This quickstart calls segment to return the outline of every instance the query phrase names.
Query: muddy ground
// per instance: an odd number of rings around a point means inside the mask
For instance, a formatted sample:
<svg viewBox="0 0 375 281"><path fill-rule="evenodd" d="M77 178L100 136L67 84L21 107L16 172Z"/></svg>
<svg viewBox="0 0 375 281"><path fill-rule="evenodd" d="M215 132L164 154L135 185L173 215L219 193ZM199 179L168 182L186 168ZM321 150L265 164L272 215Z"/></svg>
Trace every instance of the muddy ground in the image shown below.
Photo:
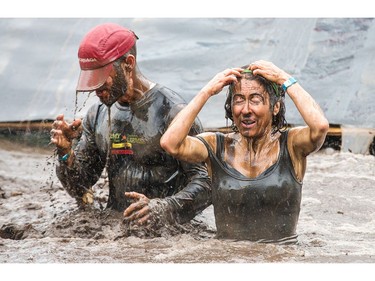
<svg viewBox="0 0 375 281"><path fill-rule="evenodd" d="M95 188L95 203L92 207L79 208L75 201L65 192L55 175L54 169L55 157L52 149L29 147L1 140L0 146L0 263L120 263L124 264L153 263L224 263L228 264L257 263L375 263L375 156L339 152L328 149L308 157L308 167L303 186L303 197L300 218L298 226L299 243L295 245L258 244L246 241L223 241L215 239L215 225L211 206L193 221L185 225L165 228L158 231L144 231L126 226L120 213L114 213L104 209L107 192L104 178Z"/></svg>

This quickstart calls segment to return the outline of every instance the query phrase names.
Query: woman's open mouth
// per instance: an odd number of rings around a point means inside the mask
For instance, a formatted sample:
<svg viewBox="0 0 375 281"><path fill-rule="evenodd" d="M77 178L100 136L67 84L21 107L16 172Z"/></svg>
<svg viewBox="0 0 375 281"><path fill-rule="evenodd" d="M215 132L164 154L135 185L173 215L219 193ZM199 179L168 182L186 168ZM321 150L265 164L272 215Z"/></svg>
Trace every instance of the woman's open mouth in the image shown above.
<svg viewBox="0 0 375 281"><path fill-rule="evenodd" d="M247 120L243 120L242 119L241 124L244 128L248 128L249 129L253 127L254 127L256 122L254 120L246 119Z"/></svg>

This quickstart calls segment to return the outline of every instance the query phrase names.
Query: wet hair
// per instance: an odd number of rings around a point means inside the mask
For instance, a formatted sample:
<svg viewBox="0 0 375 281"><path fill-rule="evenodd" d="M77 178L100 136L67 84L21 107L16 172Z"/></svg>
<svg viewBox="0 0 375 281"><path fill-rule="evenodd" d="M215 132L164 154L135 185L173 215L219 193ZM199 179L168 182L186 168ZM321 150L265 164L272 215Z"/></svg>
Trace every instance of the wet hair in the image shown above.
<svg viewBox="0 0 375 281"><path fill-rule="evenodd" d="M137 57L137 53L136 42L131 49L126 53L114 61L113 65L115 68L115 69L119 67L120 67L121 63L125 60L126 60L126 59L128 55L132 55L136 58Z"/></svg>
<svg viewBox="0 0 375 281"><path fill-rule="evenodd" d="M121 73L122 69L121 68L121 63L124 61L126 61L126 59L130 54L134 56L136 58L137 51L136 48L136 44L134 44L132 48L126 53L117 59L113 62L113 66L117 74Z"/></svg>
<svg viewBox="0 0 375 281"><path fill-rule="evenodd" d="M287 122L285 118L286 109L285 104L285 92L280 86L273 82L266 79L260 75L253 75L252 71L247 69L249 65L241 67L246 70L244 71L241 79L245 79L251 81L255 81L259 83L265 90L268 94L270 98L270 111L272 112L275 105L278 101L280 104L280 109L277 115L272 117L272 129L271 133L273 134L284 131L287 127ZM232 107L232 98L235 91L235 83L231 83L229 86L227 96L224 107L225 109L225 117L228 121L229 118L232 122L232 130L237 131L238 129L234 126L233 122Z"/></svg>

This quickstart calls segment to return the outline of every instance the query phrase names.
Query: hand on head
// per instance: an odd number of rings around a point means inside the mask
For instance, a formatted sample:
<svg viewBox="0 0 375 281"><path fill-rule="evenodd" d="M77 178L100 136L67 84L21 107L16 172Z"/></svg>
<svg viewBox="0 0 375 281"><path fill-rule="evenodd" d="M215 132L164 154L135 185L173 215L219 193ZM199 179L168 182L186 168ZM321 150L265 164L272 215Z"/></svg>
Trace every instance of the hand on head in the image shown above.
<svg viewBox="0 0 375 281"><path fill-rule="evenodd" d="M250 64L249 69L252 70L253 74L256 75L260 75L267 79L268 80L276 83L280 85L282 85L285 81L289 79L290 75L276 66L271 62L266 61L262 60L258 60Z"/></svg>
<svg viewBox="0 0 375 281"><path fill-rule="evenodd" d="M215 75L206 85L202 90L202 91L206 92L211 96L218 94L224 87L234 82L237 82L239 77L241 77L241 72L244 70L240 68L230 68L232 69L227 69Z"/></svg>

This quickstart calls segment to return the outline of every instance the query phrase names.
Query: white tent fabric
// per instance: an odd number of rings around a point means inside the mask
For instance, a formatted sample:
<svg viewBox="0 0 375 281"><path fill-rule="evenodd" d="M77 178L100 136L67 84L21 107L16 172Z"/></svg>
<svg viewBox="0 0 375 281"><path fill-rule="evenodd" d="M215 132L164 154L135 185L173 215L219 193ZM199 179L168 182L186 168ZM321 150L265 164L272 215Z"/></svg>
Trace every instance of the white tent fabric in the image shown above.
<svg viewBox="0 0 375 281"><path fill-rule="evenodd" d="M257 19L233 18L170 18L165 19L151 18L142 19L68 18L41 19L35 18L1 18L0 23L0 63L1 99L0 122L25 121L54 119L57 114L64 113L67 118L82 117L89 105L97 100L94 94L84 103L86 96L80 93L78 104L80 108L75 115L75 88L79 73L77 52L80 41L86 32L96 25L105 22L115 22L134 30L139 37L138 44L138 61L142 73L151 80L166 85L180 94L188 101L219 71L229 67L241 66L259 59L270 60L297 78L321 106L331 124L341 124L375 128L375 20L363 18L294 18L261 18ZM224 109L225 92L211 99L199 116L205 127L216 127L225 126ZM291 101L287 97L287 121L291 124L299 124L303 123Z"/></svg>

